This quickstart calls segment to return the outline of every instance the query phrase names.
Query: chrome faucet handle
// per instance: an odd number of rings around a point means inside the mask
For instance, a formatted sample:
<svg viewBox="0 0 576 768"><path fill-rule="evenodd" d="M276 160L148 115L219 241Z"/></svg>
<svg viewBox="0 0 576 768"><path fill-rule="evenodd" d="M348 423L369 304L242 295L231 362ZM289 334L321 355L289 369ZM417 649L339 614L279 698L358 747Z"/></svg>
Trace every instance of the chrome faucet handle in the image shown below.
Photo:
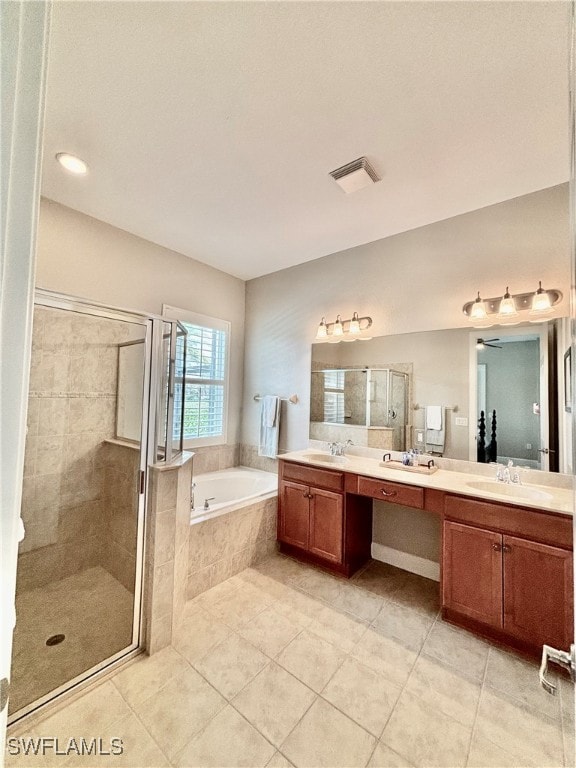
<svg viewBox="0 0 576 768"><path fill-rule="evenodd" d="M210 508L209 502L215 499L217 497L209 497L204 499L204 509L207 510Z"/></svg>

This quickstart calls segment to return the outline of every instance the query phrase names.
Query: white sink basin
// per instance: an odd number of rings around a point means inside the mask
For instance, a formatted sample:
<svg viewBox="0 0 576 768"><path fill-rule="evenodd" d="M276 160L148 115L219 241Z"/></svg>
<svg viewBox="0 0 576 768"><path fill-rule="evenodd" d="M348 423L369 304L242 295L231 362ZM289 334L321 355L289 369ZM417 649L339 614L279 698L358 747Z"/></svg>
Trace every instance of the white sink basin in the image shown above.
<svg viewBox="0 0 576 768"><path fill-rule="evenodd" d="M319 462L331 464L342 465L347 463L348 461L347 457L343 456L334 456L330 454L320 453L308 453L303 457L308 460L314 462Z"/></svg>
<svg viewBox="0 0 576 768"><path fill-rule="evenodd" d="M518 499L526 499L538 501L547 501L553 498L552 494L545 491L528 486L522 485L503 483L495 481L473 481L467 483L467 486L473 489L495 494L507 496Z"/></svg>

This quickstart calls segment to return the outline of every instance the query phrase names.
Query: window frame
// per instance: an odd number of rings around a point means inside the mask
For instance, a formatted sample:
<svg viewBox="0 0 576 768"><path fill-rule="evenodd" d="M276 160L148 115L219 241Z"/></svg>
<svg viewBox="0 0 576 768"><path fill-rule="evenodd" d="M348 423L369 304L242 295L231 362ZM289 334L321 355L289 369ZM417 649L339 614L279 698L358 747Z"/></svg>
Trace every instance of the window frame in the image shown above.
<svg viewBox="0 0 576 768"><path fill-rule="evenodd" d="M230 366L231 342L231 322L223 319L164 304L162 310L162 315L168 319L179 321L224 332L226 336L226 350L224 362L223 397L223 415L222 434L213 436L206 436L194 438L184 438L183 445L184 449L217 445L223 445L227 444L228 424ZM213 384L215 380L208 380ZM185 390L186 379L183 386ZM202 382L201 378L196 381Z"/></svg>

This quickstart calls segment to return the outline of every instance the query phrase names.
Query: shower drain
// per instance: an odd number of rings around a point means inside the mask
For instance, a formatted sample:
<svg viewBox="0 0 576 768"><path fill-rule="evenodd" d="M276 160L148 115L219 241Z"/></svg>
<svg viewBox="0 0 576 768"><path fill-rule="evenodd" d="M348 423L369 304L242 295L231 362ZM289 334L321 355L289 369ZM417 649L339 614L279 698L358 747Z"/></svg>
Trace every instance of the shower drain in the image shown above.
<svg viewBox="0 0 576 768"><path fill-rule="evenodd" d="M48 646L52 646L57 645L61 643L65 640L65 635L63 634L57 634L50 636L46 641L46 645Z"/></svg>

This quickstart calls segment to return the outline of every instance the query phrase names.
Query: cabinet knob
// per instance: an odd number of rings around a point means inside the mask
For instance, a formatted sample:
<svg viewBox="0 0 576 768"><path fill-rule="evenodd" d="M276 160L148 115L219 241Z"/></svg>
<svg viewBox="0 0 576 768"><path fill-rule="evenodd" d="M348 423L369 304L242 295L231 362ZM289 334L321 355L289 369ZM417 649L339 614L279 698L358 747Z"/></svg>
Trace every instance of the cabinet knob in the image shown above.
<svg viewBox="0 0 576 768"><path fill-rule="evenodd" d="M511 551L511 547L509 545L505 544L502 546L502 550L504 553L508 553Z"/></svg>
<svg viewBox="0 0 576 768"><path fill-rule="evenodd" d="M381 489L381 493L386 497L393 497L397 495L397 492L395 491L389 491L389 492L384 489Z"/></svg>
<svg viewBox="0 0 576 768"><path fill-rule="evenodd" d="M499 552L503 549L499 543L493 543L492 546L493 550Z"/></svg>

